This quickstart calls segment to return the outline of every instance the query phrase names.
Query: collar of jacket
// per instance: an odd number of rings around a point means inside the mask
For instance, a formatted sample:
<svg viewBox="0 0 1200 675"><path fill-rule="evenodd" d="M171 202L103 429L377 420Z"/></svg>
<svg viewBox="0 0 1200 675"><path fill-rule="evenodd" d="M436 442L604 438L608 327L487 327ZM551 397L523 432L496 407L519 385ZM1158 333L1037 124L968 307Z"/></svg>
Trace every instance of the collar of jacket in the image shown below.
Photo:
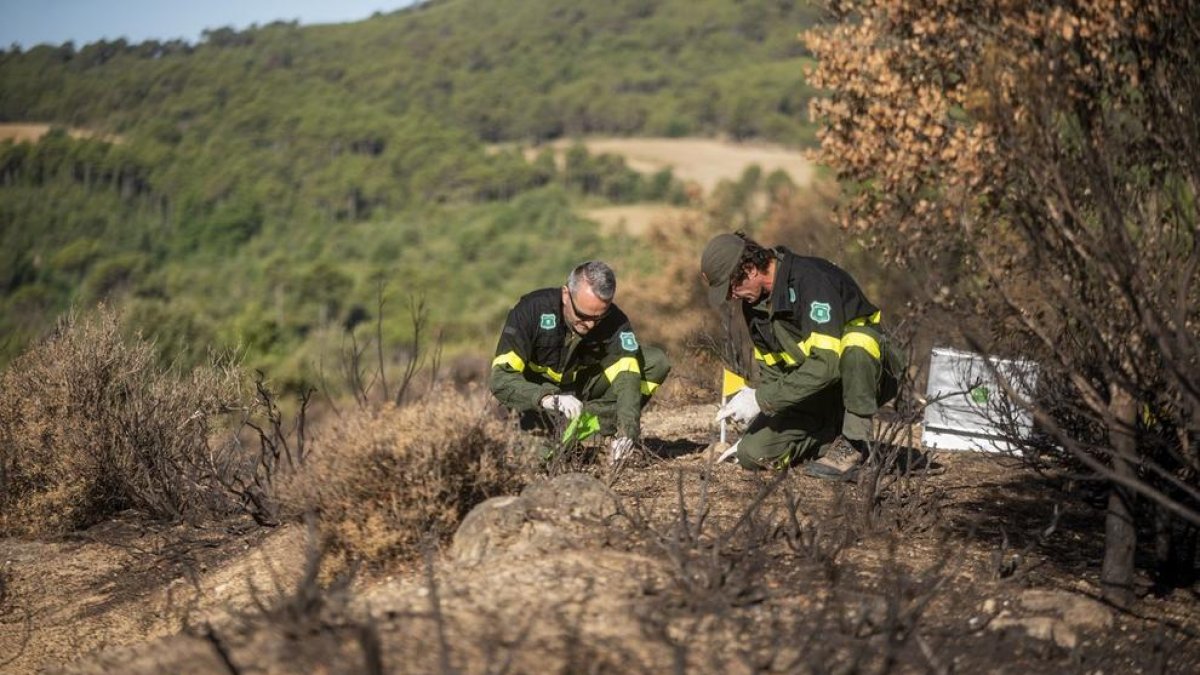
<svg viewBox="0 0 1200 675"><path fill-rule="evenodd" d="M778 246L773 249L776 255L777 263L772 291L769 300L770 313L773 315L782 313L792 316L797 300L796 293L791 291L794 287L793 270L793 265L796 255L784 246Z"/></svg>

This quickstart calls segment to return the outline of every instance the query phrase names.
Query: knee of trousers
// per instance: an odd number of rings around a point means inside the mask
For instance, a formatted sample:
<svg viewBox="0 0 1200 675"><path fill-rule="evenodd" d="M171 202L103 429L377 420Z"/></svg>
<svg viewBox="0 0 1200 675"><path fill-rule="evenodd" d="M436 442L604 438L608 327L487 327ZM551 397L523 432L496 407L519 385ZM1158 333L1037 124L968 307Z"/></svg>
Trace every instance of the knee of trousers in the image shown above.
<svg viewBox="0 0 1200 675"><path fill-rule="evenodd" d="M820 421L815 419L787 417L769 417L752 424L739 441L738 457L743 466L770 466L787 456L792 460L803 459L814 453L821 444L830 441L839 432L840 418L834 427L834 420Z"/></svg>
<svg viewBox="0 0 1200 675"><path fill-rule="evenodd" d="M877 410L879 405L880 383L883 372L882 363L861 347L849 347L843 352L840 362L840 374L844 408L848 411L863 416L873 415Z"/></svg>
<svg viewBox="0 0 1200 675"><path fill-rule="evenodd" d="M653 346L643 346L642 351L644 370L642 374L642 379L656 384L662 384L672 369L669 359L664 350Z"/></svg>

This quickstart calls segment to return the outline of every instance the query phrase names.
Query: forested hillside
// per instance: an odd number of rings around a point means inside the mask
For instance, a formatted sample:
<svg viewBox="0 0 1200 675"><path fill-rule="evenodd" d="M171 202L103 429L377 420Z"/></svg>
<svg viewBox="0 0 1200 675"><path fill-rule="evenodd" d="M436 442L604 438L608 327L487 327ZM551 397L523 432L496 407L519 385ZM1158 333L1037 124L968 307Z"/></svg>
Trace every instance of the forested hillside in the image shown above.
<svg viewBox="0 0 1200 675"><path fill-rule="evenodd" d="M668 173L641 177L615 158L573 151L559 168L548 152L529 162L518 151L489 153L484 145L498 140L525 143L589 134L674 136L717 135L804 144L811 137L804 114L810 92L802 80L807 57L795 35L815 20L808 3L785 0L628 0L598 4L563 0L444 0L345 25L306 27L280 22L244 31L213 29L200 44L100 42L77 48L70 44L0 52L0 122L44 122L112 135L79 139L55 131L36 144L0 142L0 363L7 361L69 306L107 299L127 309L129 327L154 335L170 357L212 346L243 346L253 362L297 378L318 337L374 321L381 282L389 299L384 340L399 345L410 331L404 299L422 296L449 343L463 343L492 330L517 292L556 277L582 255L619 255L637 265L630 243L599 239L594 228L575 213L580 202L683 201L683 189Z"/></svg>

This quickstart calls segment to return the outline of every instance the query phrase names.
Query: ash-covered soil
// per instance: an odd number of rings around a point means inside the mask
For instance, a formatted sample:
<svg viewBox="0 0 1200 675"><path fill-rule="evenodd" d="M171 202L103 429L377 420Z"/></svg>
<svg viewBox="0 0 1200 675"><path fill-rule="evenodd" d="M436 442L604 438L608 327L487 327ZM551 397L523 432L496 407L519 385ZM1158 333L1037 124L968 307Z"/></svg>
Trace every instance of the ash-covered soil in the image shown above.
<svg viewBox="0 0 1200 675"><path fill-rule="evenodd" d="M1098 576L1103 544L1103 511L1070 479L1035 475L1010 458L957 453L939 455L945 474L831 483L789 473L760 473L712 463L714 405L695 405L647 412L645 448L627 463L610 468L602 457L579 473L548 476L518 495L493 498L470 515L453 541L407 563L359 574L346 586L307 574L312 538L300 524L264 529L242 520L202 527L149 525L134 514L56 541L1 540L0 669L6 672L723 672L1196 672L1200 665L1200 615L1196 589L1157 589L1143 578L1139 602L1125 611L1101 603Z"/></svg>

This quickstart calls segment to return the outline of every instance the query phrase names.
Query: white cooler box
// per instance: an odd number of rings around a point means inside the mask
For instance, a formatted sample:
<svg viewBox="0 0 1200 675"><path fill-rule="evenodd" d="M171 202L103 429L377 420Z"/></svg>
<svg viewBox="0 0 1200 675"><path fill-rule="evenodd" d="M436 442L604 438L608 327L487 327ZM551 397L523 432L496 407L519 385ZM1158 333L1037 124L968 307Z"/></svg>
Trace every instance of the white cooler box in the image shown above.
<svg viewBox="0 0 1200 675"><path fill-rule="evenodd" d="M1003 426L1010 425L1020 437L1028 437L1032 427L1030 414L1022 410L1014 409L997 383L997 377L1002 377L1015 391L1030 392L1036 384L1037 365L1030 361L989 358L977 354L945 348L933 348L927 388L923 443L926 447L944 450L966 450L1000 452L1013 449L1003 430ZM1008 422L1002 425L996 421L1008 418Z"/></svg>

